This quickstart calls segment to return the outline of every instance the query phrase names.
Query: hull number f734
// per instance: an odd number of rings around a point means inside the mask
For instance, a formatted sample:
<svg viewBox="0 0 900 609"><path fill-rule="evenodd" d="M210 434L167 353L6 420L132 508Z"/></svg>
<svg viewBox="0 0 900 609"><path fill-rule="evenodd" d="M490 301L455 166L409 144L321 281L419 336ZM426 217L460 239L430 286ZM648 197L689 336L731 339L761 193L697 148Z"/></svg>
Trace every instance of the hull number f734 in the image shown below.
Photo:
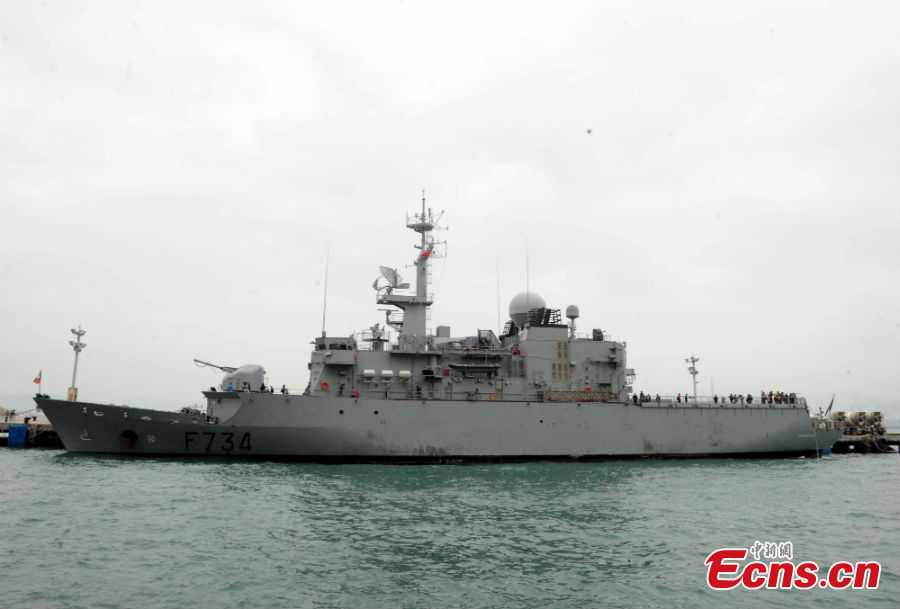
<svg viewBox="0 0 900 609"><path fill-rule="evenodd" d="M185 451L202 450L205 452L222 451L228 453L235 449L248 451L252 450L250 433L243 433L238 441L237 434L230 432L196 432L190 431L185 433Z"/></svg>

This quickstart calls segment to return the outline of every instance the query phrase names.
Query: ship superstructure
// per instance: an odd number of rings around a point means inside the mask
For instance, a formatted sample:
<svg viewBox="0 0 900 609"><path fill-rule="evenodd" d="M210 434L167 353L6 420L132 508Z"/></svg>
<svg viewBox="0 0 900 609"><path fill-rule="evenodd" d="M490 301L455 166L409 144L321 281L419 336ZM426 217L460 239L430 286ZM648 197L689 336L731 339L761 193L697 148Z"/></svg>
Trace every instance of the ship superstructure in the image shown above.
<svg viewBox="0 0 900 609"><path fill-rule="evenodd" d="M565 324L559 309L546 308L543 298L532 292L521 292L510 302L510 317L499 337L492 329L482 329L472 336L453 336L450 326L438 326L433 334L426 331L427 311L434 301L427 290L428 267L436 250L431 231L435 225L431 210L424 209L407 220L407 227L422 234L415 263L416 279L414 294L402 293L407 286L395 269L381 267L382 279L375 282L377 304L395 306L399 311L386 310L386 326L397 330L396 342L385 339L388 330L378 323L361 336L317 337L310 364L309 395L327 397L357 396L368 399L404 399L517 401L553 400L626 401L629 387L624 344L607 339L602 331L595 328L589 337L576 337L575 329L578 307L567 307Z"/></svg>

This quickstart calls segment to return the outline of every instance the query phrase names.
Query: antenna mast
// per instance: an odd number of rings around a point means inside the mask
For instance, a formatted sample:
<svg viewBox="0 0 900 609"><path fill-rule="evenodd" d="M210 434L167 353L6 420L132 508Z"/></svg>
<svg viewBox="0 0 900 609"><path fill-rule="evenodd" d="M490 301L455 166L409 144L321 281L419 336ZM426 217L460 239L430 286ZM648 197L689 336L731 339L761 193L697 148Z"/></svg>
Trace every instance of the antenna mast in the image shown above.
<svg viewBox="0 0 900 609"><path fill-rule="evenodd" d="M326 261L325 270L323 302L322 335L323 339L326 335L326 322L327 300L328 273L329 261L329 254L330 244L326 244Z"/></svg>
<svg viewBox="0 0 900 609"><path fill-rule="evenodd" d="M694 401L696 404L697 398L697 376L699 372L696 367L696 363L700 360L692 354L690 358L686 358L684 362L691 364L687 369L693 378L694 394Z"/></svg>
<svg viewBox="0 0 900 609"><path fill-rule="evenodd" d="M525 259L526 265L526 309L530 310L530 295L529 278L530 274L529 267L529 247L528 240L526 237L526 261Z"/></svg>
<svg viewBox="0 0 900 609"><path fill-rule="evenodd" d="M72 383L68 391L68 401L77 401L77 390L76 381L78 358L79 354L87 345L81 342L81 337L86 333L79 324L78 329L71 329L71 331L76 337L76 341L69 341L75 352L75 356Z"/></svg>
<svg viewBox="0 0 900 609"><path fill-rule="evenodd" d="M502 333L501 316L500 288L499 269L499 261L496 261L496 272L497 294L497 323L498 333Z"/></svg>

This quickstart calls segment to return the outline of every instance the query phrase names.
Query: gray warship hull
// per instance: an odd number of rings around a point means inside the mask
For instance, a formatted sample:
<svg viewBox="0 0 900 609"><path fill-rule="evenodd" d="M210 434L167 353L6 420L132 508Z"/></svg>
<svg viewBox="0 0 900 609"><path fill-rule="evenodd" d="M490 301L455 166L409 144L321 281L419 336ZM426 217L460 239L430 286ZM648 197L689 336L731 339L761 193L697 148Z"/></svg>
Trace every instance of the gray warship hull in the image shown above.
<svg viewBox="0 0 900 609"><path fill-rule="evenodd" d="M335 399L310 396L239 392L206 392L209 404L206 414L177 413L120 406L35 398L70 452L153 456L222 457L333 462L389 461L394 462L500 461L544 459L593 459L646 457L813 456L832 446L842 432L811 419L805 405L791 404L763 405L678 404L586 402L547 402Z"/></svg>

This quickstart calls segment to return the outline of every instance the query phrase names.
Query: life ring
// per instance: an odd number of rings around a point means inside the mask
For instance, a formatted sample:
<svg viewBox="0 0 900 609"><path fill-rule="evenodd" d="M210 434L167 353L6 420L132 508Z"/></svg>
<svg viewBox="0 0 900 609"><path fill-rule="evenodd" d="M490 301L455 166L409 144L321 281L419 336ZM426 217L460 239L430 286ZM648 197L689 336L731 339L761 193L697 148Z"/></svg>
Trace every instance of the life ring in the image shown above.
<svg viewBox="0 0 900 609"><path fill-rule="evenodd" d="M592 391L592 388L590 386L586 386L583 391L587 392Z"/></svg>
<svg viewBox="0 0 900 609"><path fill-rule="evenodd" d="M320 388L323 390L327 391L328 390L330 386L328 382L326 381L322 381L320 384Z"/></svg>
<svg viewBox="0 0 900 609"><path fill-rule="evenodd" d="M492 401L496 401L498 397L499 396L495 393L491 393L489 396L489 400Z"/></svg>

